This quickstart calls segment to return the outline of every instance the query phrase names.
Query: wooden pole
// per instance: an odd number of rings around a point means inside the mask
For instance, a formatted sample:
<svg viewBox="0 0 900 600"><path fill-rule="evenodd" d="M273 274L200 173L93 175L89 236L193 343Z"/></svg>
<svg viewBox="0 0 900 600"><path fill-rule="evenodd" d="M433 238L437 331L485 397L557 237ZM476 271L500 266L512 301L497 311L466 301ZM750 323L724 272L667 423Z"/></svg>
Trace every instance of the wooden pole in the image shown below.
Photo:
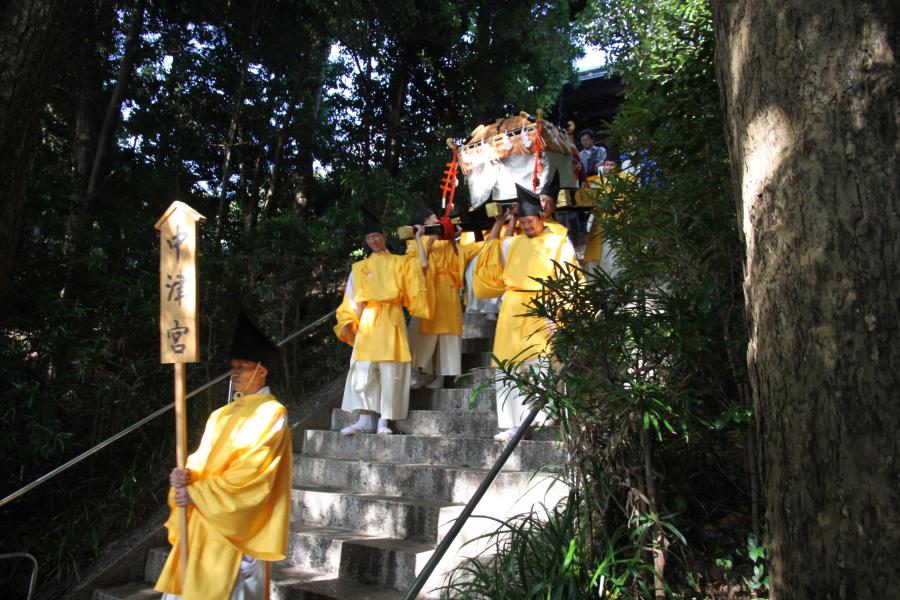
<svg viewBox="0 0 900 600"><path fill-rule="evenodd" d="M186 398L186 362L199 362L197 292L197 223L205 222L205 217L186 204L176 201L170 205L154 227L160 231L160 357L163 364L174 363L174 385L176 432L176 467L180 470L186 469L187 449ZM178 507L181 588L185 587L188 556L188 530L187 507Z"/></svg>
<svg viewBox="0 0 900 600"><path fill-rule="evenodd" d="M186 389L186 372L185 363L177 362L174 365L174 378L176 433L176 463L178 469L185 469L187 453L186 426L186 407L185 403ZM181 583L183 590L188 556L187 511L187 507L179 507L179 514Z"/></svg>

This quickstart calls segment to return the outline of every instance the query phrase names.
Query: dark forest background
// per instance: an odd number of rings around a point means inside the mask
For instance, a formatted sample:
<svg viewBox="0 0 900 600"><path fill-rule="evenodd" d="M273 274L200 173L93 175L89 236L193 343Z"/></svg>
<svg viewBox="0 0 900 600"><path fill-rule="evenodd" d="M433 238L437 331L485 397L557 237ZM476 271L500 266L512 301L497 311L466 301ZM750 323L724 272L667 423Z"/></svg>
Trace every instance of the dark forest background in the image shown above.
<svg viewBox="0 0 900 600"><path fill-rule="evenodd" d="M50 88L45 103L31 108L40 114L39 135L0 313L0 422L0 493L5 495L171 401L171 369L160 367L158 355L158 235L152 225L173 200L185 201L209 219L201 228L200 270L203 362L188 368L192 387L222 372L238 302L250 304L273 337L282 338L337 306L349 264L362 254L360 202L373 208L389 227L400 224L422 194L436 202L443 165L450 157L444 139L463 137L477 124L503 115L506 104L518 111L552 107L562 85L573 78L577 8L558 2L393 2L92 0L72 3L57 13L57 59L36 75ZM171 419L166 415L2 510L1 550L28 551L39 557L43 597L55 597L107 543L164 501L164 477L172 461ZM289 403L346 369L348 355L324 326L309 341L288 346L277 386ZM198 422L225 399L222 387L192 401L189 413Z"/></svg>
<svg viewBox="0 0 900 600"><path fill-rule="evenodd" d="M572 456L572 496L539 520L512 521L520 544L489 564L473 563L485 597L524 597L531 588L592 595L600 577L623 598L674 592L687 596L739 589L748 596L765 590L754 420L747 383L740 243L714 68L712 18L705 1L556 2L491 0L439 3L410 0L388 3L250 0L29 2L36 21L19 20L24 31L50 30L54 60L35 60L31 73L40 75L41 101L22 114L39 115L31 169L12 173L25 186L21 214L11 221L16 250L0 261L0 395L0 494L8 493L171 401L171 369L158 365L158 236L152 225L173 200L185 201L209 219L201 228L201 363L188 367L192 387L222 373L238 303L248 303L274 338L282 338L336 307L350 263L363 255L359 202L379 213L389 229L405 221L420 196L437 204L441 174L450 154L444 141L510 112L552 109L564 84L577 82L572 64L585 44L600 45L626 90L617 118L601 131L636 168L638 176L597 199L606 236L619 253L623 271L617 278L567 279L556 286L572 308L559 322L558 351L567 369L535 386L535 394L549 400ZM78 578L103 547L162 505L173 451L171 419L166 415L2 510L1 551L31 551L41 562L41 597L53 598ZM323 325L312 337L287 347L276 388L290 407L345 370L349 353ZM190 401L195 430L226 395L223 386ZM472 594L464 582L446 593ZM0 564L0 589L11 574ZM20 589L27 569L12 574Z"/></svg>

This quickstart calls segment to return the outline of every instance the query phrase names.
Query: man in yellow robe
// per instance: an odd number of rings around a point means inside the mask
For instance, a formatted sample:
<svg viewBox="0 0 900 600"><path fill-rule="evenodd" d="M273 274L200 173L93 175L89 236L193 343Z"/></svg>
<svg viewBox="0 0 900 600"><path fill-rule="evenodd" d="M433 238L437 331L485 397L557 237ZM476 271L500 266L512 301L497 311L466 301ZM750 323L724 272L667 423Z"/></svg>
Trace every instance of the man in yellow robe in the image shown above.
<svg viewBox="0 0 900 600"><path fill-rule="evenodd" d="M595 208L589 233L584 252L584 261L585 271L589 276L601 270L612 276L617 274L620 269L615 252L605 238L603 228L600 222L601 212ZM614 151L610 151L603 163L603 175L598 177L600 188L604 193L608 194L614 191L614 186L611 182L611 178L622 177L633 179L633 175L621 173L618 169L619 165L617 158L619 154Z"/></svg>
<svg viewBox="0 0 900 600"><path fill-rule="evenodd" d="M429 289L434 290L430 297L433 303L430 307L431 319L415 319L410 328L410 342L412 354L412 389L422 388L430 382L441 384L444 376L456 376L461 374L461 341L463 325L460 292L464 284L465 254L457 245L455 240L440 240L431 235L427 245L428 268L426 272ZM439 222L437 215L421 201L412 219L413 225L434 225ZM407 243L406 252L408 256L418 256L418 245L410 239Z"/></svg>
<svg viewBox="0 0 900 600"><path fill-rule="evenodd" d="M475 232L465 231L460 235L459 247L463 250L466 267L464 274L465 294L465 313L470 314L481 314L486 320L496 321L500 308L500 298L479 298L474 295L473 280L479 254L484 246L484 240L476 240Z"/></svg>
<svg viewBox="0 0 900 600"><path fill-rule="evenodd" d="M198 449L187 458L186 469L174 469L170 475L171 488L168 501L172 510L166 525L172 548L155 589L163 593L163 600L263 600L268 598L269 562L285 558L289 532L292 451L290 430L286 410L265 385L269 369L277 364L278 350L243 310L239 317L231 353L232 382L236 400L210 414ZM185 573L182 572L178 507L188 507L188 553Z"/></svg>
<svg viewBox="0 0 900 600"><path fill-rule="evenodd" d="M553 233L543 225L542 210L539 196L517 185L519 197L517 216L524 234L499 239L502 219L498 219L480 255L473 282L476 296L484 298L502 296L503 300L495 334L493 353L497 361L514 361L521 372L548 368L550 352L549 341L551 324L539 318L525 315L533 298L541 292L540 286L533 278L553 278L556 274L553 260L560 264L576 264L575 252L567 236ZM495 382L499 432L495 439L508 440L514 436L528 412L524 396L515 385L503 380L501 372ZM537 423L543 422L543 415L538 415Z"/></svg>
<svg viewBox="0 0 900 600"><path fill-rule="evenodd" d="M551 233L560 235L569 236L569 228L556 220L557 199L560 189L558 171L554 176L544 187L540 192L540 200L542 208L544 228L549 229Z"/></svg>
<svg viewBox="0 0 900 600"><path fill-rule="evenodd" d="M334 330L339 339L354 346L344 391L342 409L349 412L361 411L357 422L340 430L343 435L366 433L393 434L388 421L405 419L408 414L411 361L406 323L403 311L404 306L413 317L430 318L430 302L424 272L428 268L427 255L422 244L422 227L417 227L415 240L419 251L418 256L400 256L388 252L383 228L373 214L363 207L367 243L372 252L370 256L353 264L342 301L336 312L337 323ZM374 416L377 412L379 416L376 424Z"/></svg>

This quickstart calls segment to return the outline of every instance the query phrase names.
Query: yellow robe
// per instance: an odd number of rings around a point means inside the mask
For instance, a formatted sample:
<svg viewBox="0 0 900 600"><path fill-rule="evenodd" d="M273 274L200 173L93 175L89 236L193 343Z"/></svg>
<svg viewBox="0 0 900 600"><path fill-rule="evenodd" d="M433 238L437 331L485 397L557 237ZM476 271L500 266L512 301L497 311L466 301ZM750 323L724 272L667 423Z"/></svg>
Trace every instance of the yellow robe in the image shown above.
<svg viewBox="0 0 900 600"><path fill-rule="evenodd" d="M544 224L545 228L549 229L551 233L566 236L568 235L568 228L560 223L554 219L545 219Z"/></svg>
<svg viewBox="0 0 900 600"><path fill-rule="evenodd" d="M188 457L186 466L191 472L191 484L187 487L194 504L188 506L188 559L183 590L181 584L179 513L174 504L174 489L170 489L168 502L172 510L166 524L171 551L156 585L156 591L182 595L183 600L224 600L229 597L238 575L243 554L260 560L273 561L284 559L287 548L291 508L290 502L292 449L290 429L285 408L270 394L254 394L242 397L212 413L208 420L199 448Z"/></svg>
<svg viewBox="0 0 900 600"><path fill-rule="evenodd" d="M521 315L529 310L530 301L541 292L540 285L531 278L551 278L555 275L553 262L577 264L574 250L566 236L553 233L545 228L541 234L531 238L521 234L505 240L496 239L487 241L479 257L473 283L475 294L478 298L504 296L496 328L493 351L497 360L513 360L521 362L549 352L549 331L546 322L539 318ZM503 257L503 244L508 244L505 261Z"/></svg>
<svg viewBox="0 0 900 600"><path fill-rule="evenodd" d="M337 323L334 330L338 338L354 347L353 361L361 362L411 362L406 324L403 312L403 306L415 317L426 318L431 317L429 291L418 257L402 256L382 251L352 265L352 298L346 289L343 300L336 313ZM345 333L344 328L347 324L351 325Z"/></svg>
<svg viewBox="0 0 900 600"><path fill-rule="evenodd" d="M603 258L604 232L600 221L605 215L598 207L593 208L594 217L585 246L583 261L586 263L591 262L598 262ZM603 186L584 191L594 193L595 202L599 200L600 195L612 193L614 189L613 184L609 182L607 175L588 178L595 180L592 186ZM633 181L634 177L629 174L622 174L621 172L611 176L626 178Z"/></svg>
<svg viewBox="0 0 900 600"><path fill-rule="evenodd" d="M434 292L429 295L432 302L430 308L431 318L423 318L420 322L419 333L433 335L462 335L463 325L460 292L463 286L466 261L464 251L445 240L435 240L428 252L428 268L426 274L428 286ZM407 242L406 256L418 257L417 243Z"/></svg>

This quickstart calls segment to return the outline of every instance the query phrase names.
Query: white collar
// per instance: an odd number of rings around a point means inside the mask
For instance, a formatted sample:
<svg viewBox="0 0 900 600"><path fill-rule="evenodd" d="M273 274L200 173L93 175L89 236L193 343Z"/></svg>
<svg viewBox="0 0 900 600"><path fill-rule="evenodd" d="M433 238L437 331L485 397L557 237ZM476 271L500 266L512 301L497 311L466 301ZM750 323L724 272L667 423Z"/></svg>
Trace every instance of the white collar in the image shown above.
<svg viewBox="0 0 900 600"><path fill-rule="evenodd" d="M268 386L264 386L252 394L246 394L247 395L271 394L270 388ZM235 400L244 396L245 394L240 392L233 392L232 398Z"/></svg>

